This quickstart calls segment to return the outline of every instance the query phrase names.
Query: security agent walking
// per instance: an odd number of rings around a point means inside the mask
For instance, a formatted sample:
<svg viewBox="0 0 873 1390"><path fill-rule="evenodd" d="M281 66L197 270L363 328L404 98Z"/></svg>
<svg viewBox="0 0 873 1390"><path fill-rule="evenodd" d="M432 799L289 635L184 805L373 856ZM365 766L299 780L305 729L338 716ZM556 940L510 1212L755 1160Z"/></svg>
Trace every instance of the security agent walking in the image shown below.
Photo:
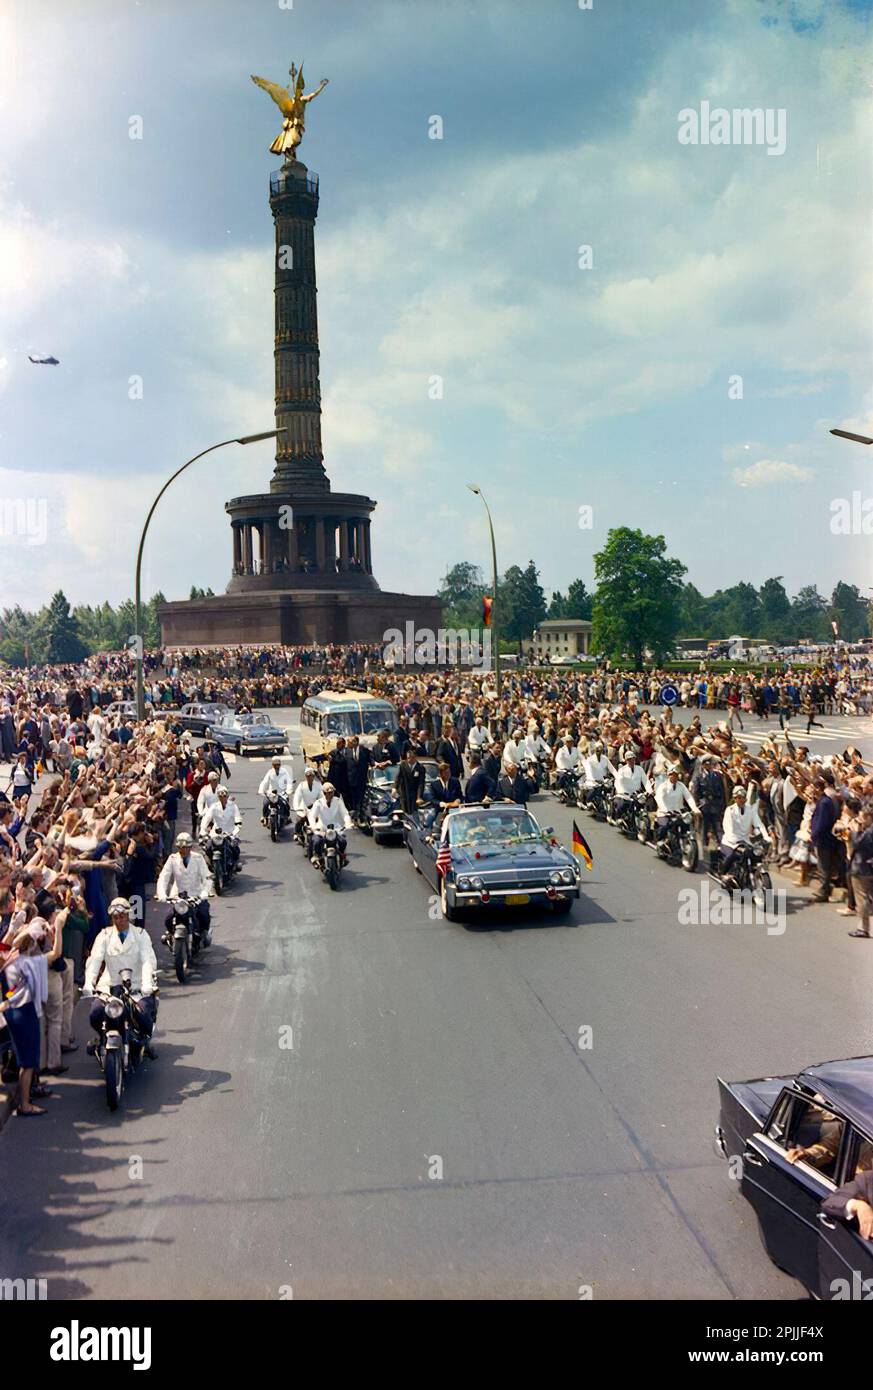
<svg viewBox="0 0 873 1390"><path fill-rule="evenodd" d="M192 852L192 837L183 831L176 839L176 851L167 860L157 883L156 900L164 902L177 898L190 898L195 900L195 917L203 946L208 946L212 939L208 898L211 891L212 881L205 858L200 852ZM171 909L165 920L165 926L169 930L173 922L173 913Z"/></svg>
<svg viewBox="0 0 873 1390"><path fill-rule="evenodd" d="M131 975L132 1008L136 1011L139 1027L145 1036L151 1040L157 1015L156 983L157 961L148 932L131 921L131 904L126 898L115 898L109 906L110 925L98 933L87 962L82 998L95 998L90 1013L90 1024L97 1032L103 1024L106 1004L109 998L121 992L122 972L129 970ZM97 1045L96 1039L89 1042L86 1050L93 1056ZM149 1041L145 1051L151 1059L156 1055Z"/></svg>

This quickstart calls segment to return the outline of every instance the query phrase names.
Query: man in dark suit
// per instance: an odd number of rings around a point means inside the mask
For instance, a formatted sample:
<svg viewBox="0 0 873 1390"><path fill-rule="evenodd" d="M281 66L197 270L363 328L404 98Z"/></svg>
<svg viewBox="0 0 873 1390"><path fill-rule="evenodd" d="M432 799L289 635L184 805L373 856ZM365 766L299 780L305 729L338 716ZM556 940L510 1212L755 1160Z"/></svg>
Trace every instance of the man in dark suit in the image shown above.
<svg viewBox="0 0 873 1390"><path fill-rule="evenodd" d="M534 794L537 790L535 782L524 776L517 764L511 763L507 765L506 773L499 778L497 786L497 792L498 798L525 806L530 796Z"/></svg>
<svg viewBox="0 0 873 1390"><path fill-rule="evenodd" d="M442 736L437 743L435 754L438 761L448 763L453 777L459 779L463 776L463 759L461 745L453 725L447 722L444 727Z"/></svg>
<svg viewBox="0 0 873 1390"><path fill-rule="evenodd" d="M465 790L465 800L467 804L474 804L488 802L494 797L495 784L482 765L482 759L480 753L470 753L469 759L471 771Z"/></svg>
<svg viewBox="0 0 873 1390"><path fill-rule="evenodd" d="M370 750L365 746L361 746L357 735L353 735L350 740L348 748L346 753L350 800L350 808L355 814L359 812L366 787L368 770L372 761Z"/></svg>
<svg viewBox="0 0 873 1390"><path fill-rule="evenodd" d="M482 759L482 766L495 788L502 773L502 761L504 746L502 740L496 740L486 752Z"/></svg>
<svg viewBox="0 0 873 1390"><path fill-rule="evenodd" d="M350 790L346 741L344 737L338 737L335 748L330 752L325 780L329 781L333 784L337 796L341 798L347 807L350 802Z"/></svg>
<svg viewBox="0 0 873 1390"><path fill-rule="evenodd" d="M833 773L827 773L824 778L813 783L818 797L813 813L810 829L811 840L815 850L821 886L813 901L824 902L828 900L831 893L832 881L839 869L841 847L833 832L834 825L842 810L833 785Z"/></svg>
<svg viewBox="0 0 873 1390"><path fill-rule="evenodd" d="M400 759L396 746L390 742L388 729L383 729L378 734L377 741L372 754L372 761L378 766L384 766L398 763Z"/></svg>
<svg viewBox="0 0 873 1390"><path fill-rule="evenodd" d="M428 800L437 807L438 813L443 813L447 810L460 805L463 800L463 793L460 780L451 774L450 765L444 761L439 766L439 778L432 782L428 790Z"/></svg>
<svg viewBox="0 0 873 1390"><path fill-rule="evenodd" d="M425 768L418 760L418 755L412 745L410 745L403 760L398 769L396 788L402 810L408 814L414 814L419 801L424 799L425 785Z"/></svg>
<svg viewBox="0 0 873 1390"><path fill-rule="evenodd" d="M397 761L402 761L407 748L411 741L408 729L408 721L406 715L400 715L398 726L392 734L390 741L397 754Z"/></svg>

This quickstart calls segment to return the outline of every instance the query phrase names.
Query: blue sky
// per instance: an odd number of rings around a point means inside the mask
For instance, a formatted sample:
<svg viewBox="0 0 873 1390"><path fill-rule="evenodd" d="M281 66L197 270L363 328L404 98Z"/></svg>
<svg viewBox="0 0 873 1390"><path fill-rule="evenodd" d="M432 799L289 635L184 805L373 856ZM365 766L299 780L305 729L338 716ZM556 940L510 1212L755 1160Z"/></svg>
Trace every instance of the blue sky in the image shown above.
<svg viewBox="0 0 873 1390"><path fill-rule="evenodd" d="M873 491L870 451L829 438L830 424L871 432L871 0L599 0L586 12L573 0L402 0L295 0L290 10L271 0L11 0L0 22L0 498L46 498L47 545L0 536L0 603L39 604L60 585L75 602L128 596L139 523L162 479L199 447L272 424L272 226L266 196L277 110L248 80L252 71L280 81L303 58L308 85L331 81L310 110L302 157L322 177L317 239L325 460L334 488L374 495L373 561L382 587L431 592L453 560L489 561L480 506L463 485L480 482L495 513L501 566L536 558L547 590L593 574L592 555L620 523L662 533L701 590L782 574L791 592L806 582L873 584L868 537L830 534L831 500ZM190 471L159 506L147 551L145 585L184 598L193 582L224 590L232 561L224 499L269 487L270 444L228 450ZM713 106L785 109L788 147L780 157L754 146L681 146L677 113L706 99ZM32 367L27 353L54 352L61 367ZM581 505L594 506L593 530L577 526ZM444 139L428 139L430 116L442 116ZM593 246L593 269L578 268L581 244ZM443 400L428 397L432 375L444 378ZM729 399L730 376L742 376L743 399ZM128 139L130 117L142 117L143 139ZM143 378L143 400L128 397L132 375Z"/></svg>

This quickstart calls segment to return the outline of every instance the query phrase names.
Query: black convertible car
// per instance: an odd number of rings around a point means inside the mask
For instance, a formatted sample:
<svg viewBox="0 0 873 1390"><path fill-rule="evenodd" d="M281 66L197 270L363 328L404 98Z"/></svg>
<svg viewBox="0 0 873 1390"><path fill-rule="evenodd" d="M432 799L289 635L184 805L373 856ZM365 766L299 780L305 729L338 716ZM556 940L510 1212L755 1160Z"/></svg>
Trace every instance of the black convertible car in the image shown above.
<svg viewBox="0 0 873 1390"><path fill-rule="evenodd" d="M377 846L389 839L400 838L404 836L404 816L396 790L399 763L383 767L371 766L358 820L359 828L366 833L371 833ZM418 760L425 772L425 793L431 783L439 778L438 765L435 760L422 758Z"/></svg>
<svg viewBox="0 0 873 1390"><path fill-rule="evenodd" d="M873 1167L873 1056L813 1065L795 1076L772 1077L732 1084L719 1079L720 1121L715 1131L718 1150L728 1159L741 1191L756 1213L764 1246L773 1261L818 1299L873 1298L873 1242L862 1238L854 1220L846 1221L827 1209L841 1206L834 1194Z"/></svg>
<svg viewBox="0 0 873 1390"><path fill-rule="evenodd" d="M520 805L500 802L489 806L471 805L449 811L439 826L433 808L421 808L416 816L405 816L405 841L415 867L438 893L444 918L454 921L459 909L548 905L554 913L567 913L580 895L580 871L575 856L552 839L550 831L541 829L532 814Z"/></svg>

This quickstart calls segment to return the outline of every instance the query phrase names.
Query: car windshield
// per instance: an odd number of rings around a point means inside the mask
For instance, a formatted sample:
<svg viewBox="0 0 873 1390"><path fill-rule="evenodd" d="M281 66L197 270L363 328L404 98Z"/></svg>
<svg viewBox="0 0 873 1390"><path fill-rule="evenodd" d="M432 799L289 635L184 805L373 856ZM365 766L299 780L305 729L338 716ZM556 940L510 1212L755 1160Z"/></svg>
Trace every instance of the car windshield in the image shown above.
<svg viewBox="0 0 873 1390"><path fill-rule="evenodd" d="M454 847L465 847L523 842L542 839L542 834L536 822L529 813L518 808L494 809L486 813L460 814L451 817L449 823L449 842Z"/></svg>
<svg viewBox="0 0 873 1390"><path fill-rule="evenodd" d="M268 717L262 714L243 714L238 717L239 725L268 727L270 724Z"/></svg>
<svg viewBox="0 0 873 1390"><path fill-rule="evenodd" d="M398 765L392 765L390 764L384 767L374 767L371 771L371 775L373 784L380 787L392 786L396 782L398 771Z"/></svg>

